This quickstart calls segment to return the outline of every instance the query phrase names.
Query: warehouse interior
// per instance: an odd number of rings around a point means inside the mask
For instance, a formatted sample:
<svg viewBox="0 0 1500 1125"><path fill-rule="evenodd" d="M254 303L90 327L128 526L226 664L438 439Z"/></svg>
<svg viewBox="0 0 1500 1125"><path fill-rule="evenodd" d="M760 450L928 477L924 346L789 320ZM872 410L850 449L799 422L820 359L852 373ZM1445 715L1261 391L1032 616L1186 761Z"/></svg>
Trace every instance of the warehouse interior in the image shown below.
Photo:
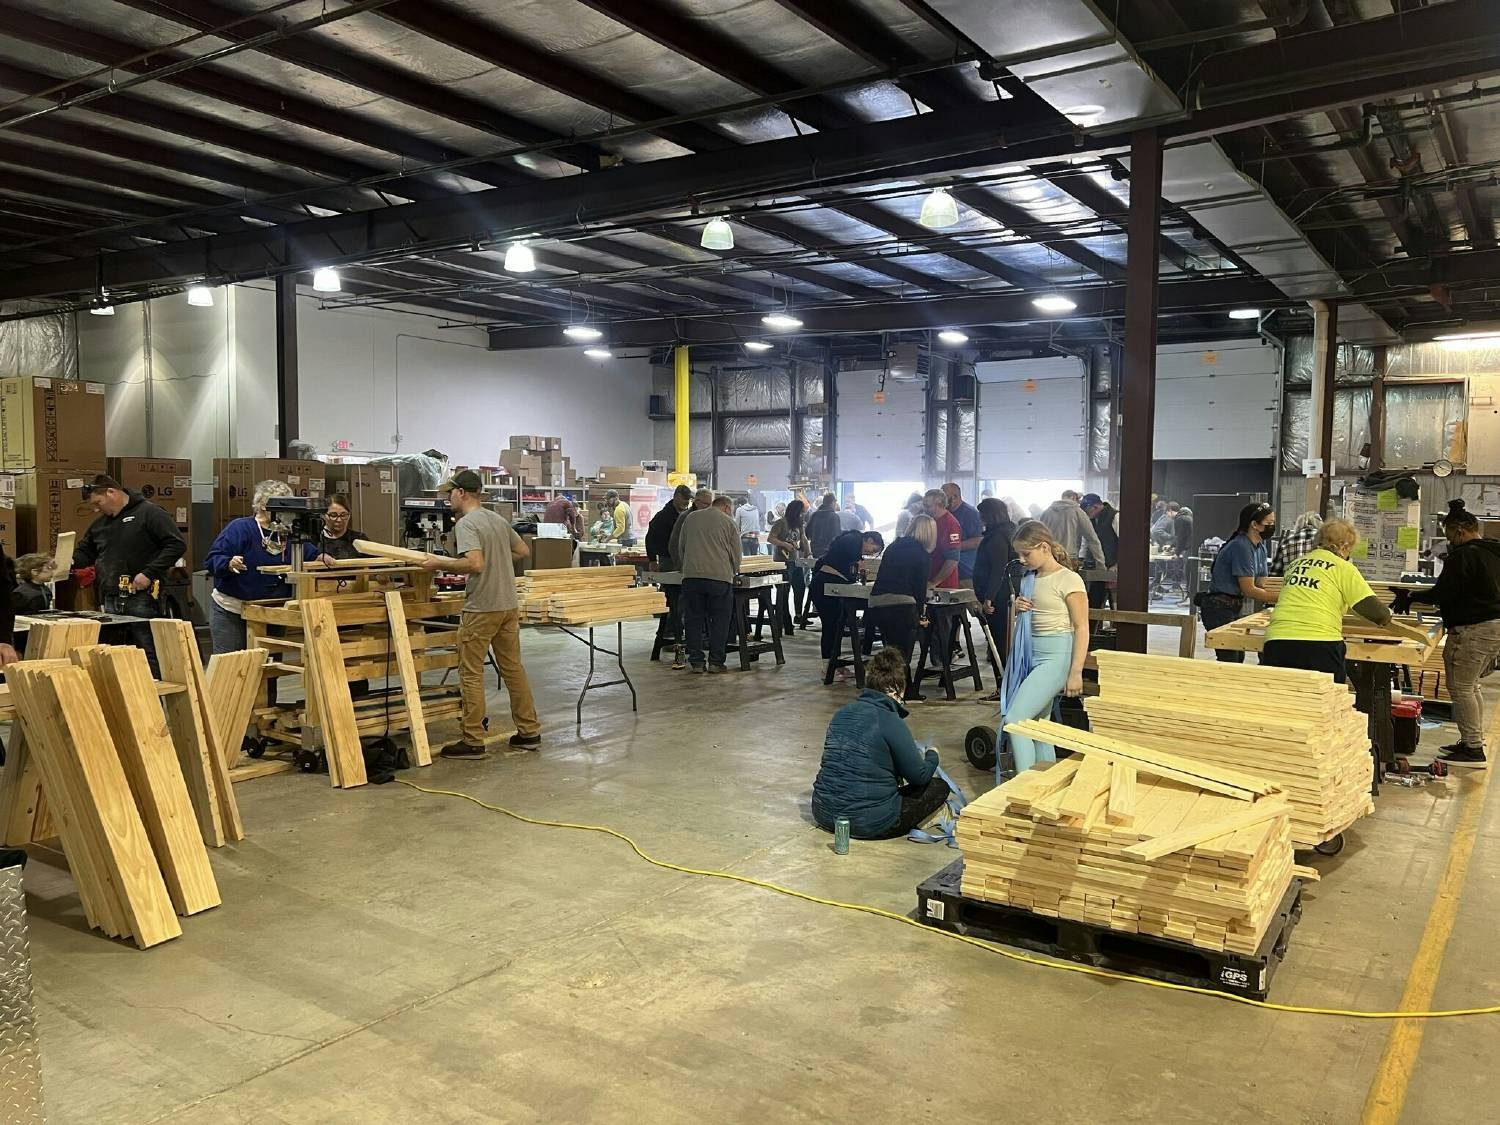
<svg viewBox="0 0 1500 1125"><path fill-rule="evenodd" d="M1 1118L21 1122L827 1120L1025 1114L1048 1120L1457 1122L1494 1097L1500 993L1487 933L1500 899L1500 818L1475 726L1496 730L1500 647L1455 664L1500 616L1455 617L1456 551L1500 536L1500 9L1484 0L74 0L0 0L0 550L16 572L16 644L0 703ZM920 823L932 840L867 838L823 822L815 779L897 637L876 624L880 553L973 504L1019 534L1069 495L1118 543L1072 561L1088 591L1082 698L1011 716L1022 608L994 618L964 556L949 591L931 582L891 705L962 796ZM1264 556L1346 521L1358 538L1341 561L1395 616L1334 605L1337 678L1273 661L1274 595L1209 621L1225 549L1265 523ZM720 494L740 545L727 658L693 649L689 586L652 529L702 525L677 487ZM483 571L464 571L469 497L521 545L508 586L524 693L500 647L463 664ZM790 506L827 497L856 569L778 545ZM110 570L111 496L162 526L170 564ZM1015 739L1048 736L1064 760L1018 769ZM327 542L331 506L367 546L337 557ZM1131 832L1171 791L1188 802L1167 828Z"/></svg>

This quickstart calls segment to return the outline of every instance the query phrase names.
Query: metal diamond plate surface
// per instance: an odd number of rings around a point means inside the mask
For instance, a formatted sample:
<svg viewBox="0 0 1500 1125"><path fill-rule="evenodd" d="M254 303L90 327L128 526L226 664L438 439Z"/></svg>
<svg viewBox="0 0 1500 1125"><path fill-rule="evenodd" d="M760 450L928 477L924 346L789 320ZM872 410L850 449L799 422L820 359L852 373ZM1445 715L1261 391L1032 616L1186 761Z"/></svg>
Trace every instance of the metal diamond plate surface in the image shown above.
<svg viewBox="0 0 1500 1125"><path fill-rule="evenodd" d="M34 1021L27 919L20 867L0 868L0 1121L8 1125L39 1125L45 1121L39 1046Z"/></svg>

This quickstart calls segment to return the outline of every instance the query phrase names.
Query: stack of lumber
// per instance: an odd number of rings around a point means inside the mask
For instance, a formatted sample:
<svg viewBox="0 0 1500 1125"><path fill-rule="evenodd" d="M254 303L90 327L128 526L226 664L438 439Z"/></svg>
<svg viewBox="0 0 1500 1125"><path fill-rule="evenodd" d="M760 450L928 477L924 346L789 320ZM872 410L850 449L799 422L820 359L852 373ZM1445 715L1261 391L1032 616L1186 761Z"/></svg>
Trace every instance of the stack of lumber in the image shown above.
<svg viewBox="0 0 1500 1125"><path fill-rule="evenodd" d="M176 746L143 651L133 646L90 646L73 649L69 659L27 660L6 669L29 758L40 775L89 925L111 936L132 939L142 949L182 935L177 915L187 916L218 905L220 898L199 827L189 778L211 779L203 758L209 751L206 743ZM192 689L167 696L169 700L190 698Z"/></svg>
<svg viewBox="0 0 1500 1125"><path fill-rule="evenodd" d="M777 560L770 555L760 555L743 556L739 569L741 574L757 575L764 574L779 574L784 572L786 564Z"/></svg>
<svg viewBox="0 0 1500 1125"><path fill-rule="evenodd" d="M963 895L1122 931L1178 939L1206 949L1255 954L1276 914L1295 872L1286 801L1265 781L1114 741L1106 747L1085 732L1050 722L1032 721L1005 728L1078 751L1078 756L1027 771L965 806L958 822L957 840L964 857Z"/></svg>
<svg viewBox="0 0 1500 1125"><path fill-rule="evenodd" d="M1092 732L1208 764L1244 770L1276 784L1291 805L1292 840L1305 849L1330 839L1374 809L1369 793L1372 768L1366 716L1356 710L1352 693L1323 673L1117 652L1097 652L1100 694L1085 701Z"/></svg>
<svg viewBox="0 0 1500 1125"><path fill-rule="evenodd" d="M665 597L654 587L635 587L636 571L632 565L533 570L516 580L524 620L535 623L585 624L597 621L613 621L625 618L648 616L666 612Z"/></svg>
<svg viewBox="0 0 1500 1125"><path fill-rule="evenodd" d="M1444 659L1445 639L1434 647L1420 666L1412 670L1415 689L1421 697L1428 700L1451 703L1451 698L1448 692L1446 670Z"/></svg>

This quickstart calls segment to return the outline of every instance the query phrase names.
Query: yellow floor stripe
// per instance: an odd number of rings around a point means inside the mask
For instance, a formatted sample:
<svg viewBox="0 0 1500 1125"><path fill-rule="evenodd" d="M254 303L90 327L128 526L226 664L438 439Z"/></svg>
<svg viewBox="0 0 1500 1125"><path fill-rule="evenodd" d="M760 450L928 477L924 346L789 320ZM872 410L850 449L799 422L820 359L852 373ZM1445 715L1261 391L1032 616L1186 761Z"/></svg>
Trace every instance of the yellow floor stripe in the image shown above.
<svg viewBox="0 0 1500 1125"><path fill-rule="evenodd" d="M1447 860L1399 1006L1401 1010L1424 1010L1431 1004L1458 910L1487 795L1488 770L1470 772L1470 779L1462 782L1465 793L1464 805L1450 844ZM1421 1046L1425 1022L1420 1019L1401 1019L1393 1024L1375 1076L1365 1102L1361 1120L1364 1125L1395 1125L1400 1119Z"/></svg>

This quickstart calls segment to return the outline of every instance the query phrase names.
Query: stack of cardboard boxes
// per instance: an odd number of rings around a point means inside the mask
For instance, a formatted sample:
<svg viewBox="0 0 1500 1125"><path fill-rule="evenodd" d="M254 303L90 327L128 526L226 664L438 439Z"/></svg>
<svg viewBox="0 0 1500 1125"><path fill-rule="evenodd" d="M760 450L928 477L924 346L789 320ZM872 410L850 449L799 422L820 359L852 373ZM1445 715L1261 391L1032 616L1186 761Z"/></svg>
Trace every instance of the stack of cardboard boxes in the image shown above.
<svg viewBox="0 0 1500 1125"><path fill-rule="evenodd" d="M192 543L192 462L188 459L128 457L110 457L107 462L109 474L126 489L139 492L146 500L157 504L170 513L190 552Z"/></svg>
<svg viewBox="0 0 1500 1125"><path fill-rule="evenodd" d="M569 457L562 455L561 438L537 435L512 435L509 439L509 447L500 453L501 466L512 476L524 483L552 487L563 487L577 484L577 477Z"/></svg>
<svg viewBox="0 0 1500 1125"><path fill-rule="evenodd" d="M275 480L287 484L295 495L321 497L325 494L327 465L321 461L266 458L214 458L214 518L216 527L221 529L233 519L252 514L251 503L256 486L262 481Z"/></svg>
<svg viewBox="0 0 1500 1125"><path fill-rule="evenodd" d="M328 495L341 494L348 500L351 515L350 527L374 541L389 544L401 544L404 536L399 507L400 500L398 485L399 471L395 465L349 464L331 464L326 466L326 486Z"/></svg>
<svg viewBox="0 0 1500 1125"><path fill-rule="evenodd" d="M59 533L71 530L81 535L95 518L91 504L83 497L83 486L105 470L105 388L103 384L28 376L0 378L0 468L13 476L0 487L0 517L8 526L12 540L1 539L8 554L54 550Z"/></svg>

